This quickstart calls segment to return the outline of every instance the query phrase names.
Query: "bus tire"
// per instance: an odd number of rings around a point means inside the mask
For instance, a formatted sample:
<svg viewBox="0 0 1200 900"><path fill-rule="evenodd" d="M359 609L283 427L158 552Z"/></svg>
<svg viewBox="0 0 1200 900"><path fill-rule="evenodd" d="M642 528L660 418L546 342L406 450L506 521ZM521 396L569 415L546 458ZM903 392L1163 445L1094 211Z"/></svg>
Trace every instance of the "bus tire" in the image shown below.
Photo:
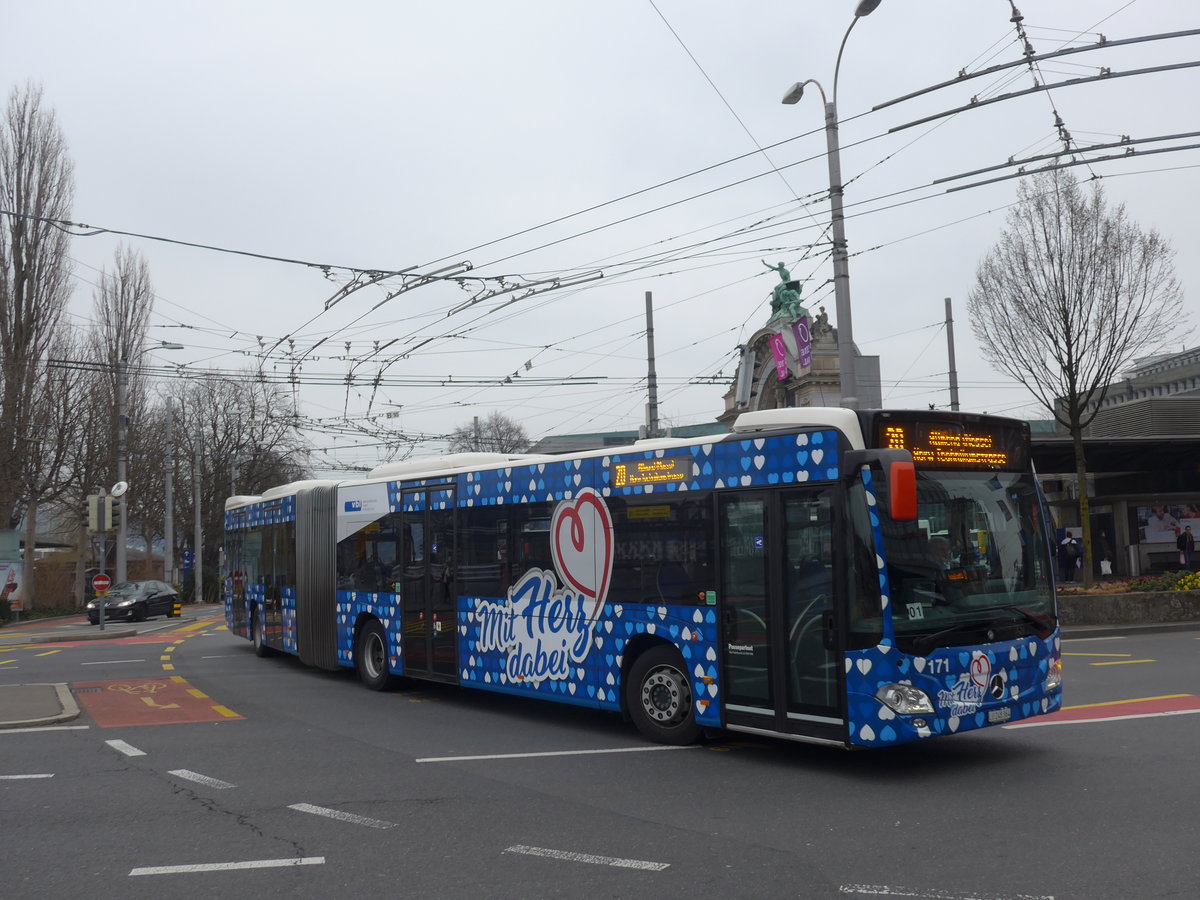
<svg viewBox="0 0 1200 900"><path fill-rule="evenodd" d="M660 645L650 648L634 661L625 684L626 707L635 725L644 736L655 742L672 745L687 745L695 742L701 733L701 728L694 719L692 690L682 658L674 648Z"/></svg>
<svg viewBox="0 0 1200 900"><path fill-rule="evenodd" d="M265 626L260 616L255 615L252 619L251 629L252 633L252 639L255 655L261 658L272 656L272 650L267 646L265 638Z"/></svg>
<svg viewBox="0 0 1200 900"><path fill-rule="evenodd" d="M377 619L370 619L360 627L356 636L354 659L356 671L362 683L371 690L381 691L392 689L397 683L397 679L391 675L388 669L387 637L381 624Z"/></svg>

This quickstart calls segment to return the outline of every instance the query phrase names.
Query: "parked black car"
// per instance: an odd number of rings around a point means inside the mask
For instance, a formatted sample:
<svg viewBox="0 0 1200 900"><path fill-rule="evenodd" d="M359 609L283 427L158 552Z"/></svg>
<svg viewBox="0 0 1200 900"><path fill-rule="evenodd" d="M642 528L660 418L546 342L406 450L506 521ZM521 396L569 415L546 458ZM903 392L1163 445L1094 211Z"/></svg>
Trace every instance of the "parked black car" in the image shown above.
<svg viewBox="0 0 1200 900"><path fill-rule="evenodd" d="M125 618L131 621L143 621L150 617L159 615L174 616L179 597L172 586L160 581L149 580L133 582L121 582L112 587L105 598L97 598L87 603L88 620L92 624L99 624L99 603L105 601L105 620Z"/></svg>

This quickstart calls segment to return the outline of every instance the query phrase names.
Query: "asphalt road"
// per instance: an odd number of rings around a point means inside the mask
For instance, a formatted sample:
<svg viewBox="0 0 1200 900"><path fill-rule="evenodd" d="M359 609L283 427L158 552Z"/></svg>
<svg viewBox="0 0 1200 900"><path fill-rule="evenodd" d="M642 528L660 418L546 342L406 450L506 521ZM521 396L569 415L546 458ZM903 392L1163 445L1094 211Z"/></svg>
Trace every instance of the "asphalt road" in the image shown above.
<svg viewBox="0 0 1200 900"><path fill-rule="evenodd" d="M429 685L383 694L367 691L349 674L312 671L288 658L259 659L215 620L170 626L118 641L0 647L0 683L69 682L85 713L65 728L0 732L0 882L7 897L193 897L224 896L517 898L720 897L1127 900L1200 897L1199 716L1182 711L1200 692L1200 631L1065 640L1066 703L1081 722L985 730L894 750L848 753L774 741L720 740L681 750L649 745L616 716Z"/></svg>

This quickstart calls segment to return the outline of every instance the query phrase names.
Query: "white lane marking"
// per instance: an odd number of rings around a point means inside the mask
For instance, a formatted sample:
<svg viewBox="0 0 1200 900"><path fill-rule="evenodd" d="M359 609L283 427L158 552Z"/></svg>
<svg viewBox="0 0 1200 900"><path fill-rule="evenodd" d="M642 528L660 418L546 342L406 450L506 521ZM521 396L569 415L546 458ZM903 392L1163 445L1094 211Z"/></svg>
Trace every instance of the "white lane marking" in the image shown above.
<svg viewBox="0 0 1200 900"><path fill-rule="evenodd" d="M135 663L146 662L146 659L127 659L125 660L111 660L101 661L83 662L79 664L82 666L118 664L125 663Z"/></svg>
<svg viewBox="0 0 1200 900"><path fill-rule="evenodd" d="M1200 713L1197 709L1184 709L1142 714L1112 715L1102 717L1056 721L1043 721L1037 720L1027 721L1001 726L1002 728L1009 729L1047 726L1089 724L1138 719L1184 715Z"/></svg>
<svg viewBox="0 0 1200 900"><path fill-rule="evenodd" d="M73 730L88 730L91 726L85 725L78 725L76 726L40 726L24 728L0 729L0 735L14 734L19 733L41 733L50 731Z"/></svg>
<svg viewBox="0 0 1200 900"><path fill-rule="evenodd" d="M430 758L419 758L414 761L420 763L460 761L491 760L531 758L603 754L698 749L699 745L674 746L668 745L657 745L653 746L606 749L540 752L508 754L465 756Z"/></svg>
<svg viewBox="0 0 1200 900"><path fill-rule="evenodd" d="M307 865L320 865L325 863L325 857L302 857L298 858L267 860L256 860L240 862L148 867L135 868L130 871L129 876L191 873L243 869L287 867Z"/></svg>
<svg viewBox="0 0 1200 900"><path fill-rule="evenodd" d="M1053 895L1004 894L971 892L966 894L936 889L914 889L881 885L863 885L852 884L839 886L839 893L906 898L919 898L919 900L1054 900Z"/></svg>
<svg viewBox="0 0 1200 900"><path fill-rule="evenodd" d="M168 774L174 775L203 785L218 789L231 789L236 787L236 785L214 778L185 769L178 769L176 770L168 770Z"/></svg>
<svg viewBox="0 0 1200 900"><path fill-rule="evenodd" d="M345 812L304 803L291 804L288 808L298 811L318 815L337 820L379 829L389 829L397 826L393 823L361 816Z"/></svg>
<svg viewBox="0 0 1200 900"><path fill-rule="evenodd" d="M109 740L104 743L129 757L143 756L147 754L146 753L122 740Z"/></svg>
<svg viewBox="0 0 1200 900"><path fill-rule="evenodd" d="M15 775L0 775L0 780L42 779L55 777L52 772L48 774L37 774Z"/></svg>
<svg viewBox="0 0 1200 900"><path fill-rule="evenodd" d="M518 845L514 845L502 851L508 853L514 853L608 866L656 871L665 870L671 864L638 860L607 857L589 854Z"/></svg>
<svg viewBox="0 0 1200 900"><path fill-rule="evenodd" d="M206 656L202 656L201 659L211 659L230 658L230 655L210 655Z"/></svg>
<svg viewBox="0 0 1200 900"><path fill-rule="evenodd" d="M1126 639L1126 636L1105 636L1101 637L1077 638L1063 638L1062 641L1064 644L1069 643L1076 643L1102 641L1109 641L1122 640Z"/></svg>

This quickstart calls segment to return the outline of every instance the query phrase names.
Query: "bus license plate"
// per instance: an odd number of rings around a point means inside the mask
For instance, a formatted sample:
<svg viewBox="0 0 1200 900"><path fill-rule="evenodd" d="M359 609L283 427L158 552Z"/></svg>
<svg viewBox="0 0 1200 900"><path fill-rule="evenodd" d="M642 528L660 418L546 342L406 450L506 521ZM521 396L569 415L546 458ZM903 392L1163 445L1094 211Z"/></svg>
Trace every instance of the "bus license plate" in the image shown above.
<svg viewBox="0 0 1200 900"><path fill-rule="evenodd" d="M1007 722L1011 720L1012 713L1011 708L1006 707L989 710L987 714L987 720L989 724L994 724Z"/></svg>

